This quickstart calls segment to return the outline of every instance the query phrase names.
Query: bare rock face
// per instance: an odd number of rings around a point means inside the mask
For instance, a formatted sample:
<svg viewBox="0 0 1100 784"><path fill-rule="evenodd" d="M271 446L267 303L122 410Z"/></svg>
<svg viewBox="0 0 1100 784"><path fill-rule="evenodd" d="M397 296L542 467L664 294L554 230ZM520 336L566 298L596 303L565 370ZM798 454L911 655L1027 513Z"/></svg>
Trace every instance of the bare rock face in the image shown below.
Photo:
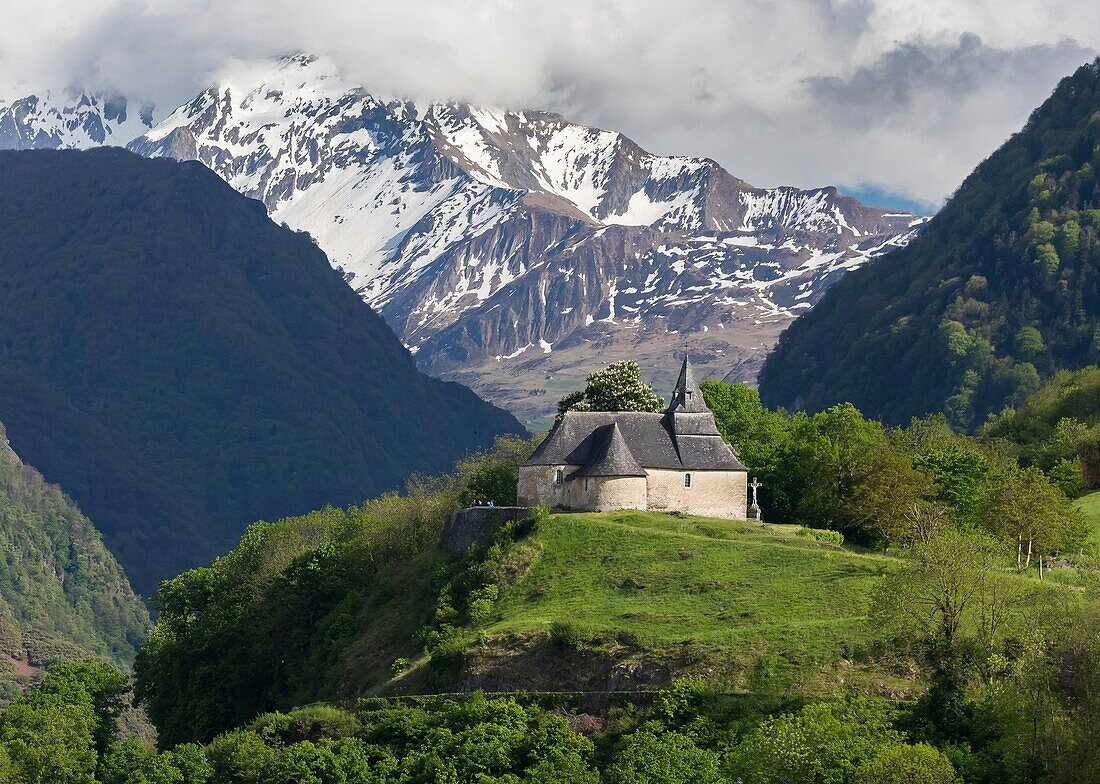
<svg viewBox="0 0 1100 784"><path fill-rule="evenodd" d="M122 146L153 127L153 109L152 105L113 95L88 94L77 91L51 91L9 102L0 99L0 150L84 148L108 145Z"/></svg>
<svg viewBox="0 0 1100 784"><path fill-rule="evenodd" d="M457 681L459 691L562 691L587 693L597 697L604 696L609 692L643 692L652 691L667 685L672 677L672 669L665 664L641 656L635 649L616 644L605 648L577 648L554 644L544 637L527 635L509 635L496 638L467 655Z"/></svg>
<svg viewBox="0 0 1100 784"><path fill-rule="evenodd" d="M654 156L620 133L576 125L551 112L501 111L454 103L421 103L379 97L344 79L331 63L302 54L277 60L241 65L129 144L143 155L201 160L241 192L263 202L276 220L310 233L353 288L383 315L429 373L465 383L530 423L544 423L562 390L576 387L588 372L615 359L634 357L657 384L671 353L690 349L702 376L752 381L766 350L796 314L812 306L834 279L890 248L907 243L922 219L866 206L831 189L754 188L707 158Z"/></svg>

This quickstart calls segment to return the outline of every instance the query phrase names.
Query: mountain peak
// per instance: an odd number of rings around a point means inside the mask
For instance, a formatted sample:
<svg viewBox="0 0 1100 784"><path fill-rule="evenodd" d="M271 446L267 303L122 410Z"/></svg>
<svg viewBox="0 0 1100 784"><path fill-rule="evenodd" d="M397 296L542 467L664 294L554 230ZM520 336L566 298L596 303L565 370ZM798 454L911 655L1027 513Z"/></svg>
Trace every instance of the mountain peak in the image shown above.
<svg viewBox="0 0 1100 784"><path fill-rule="evenodd" d="M582 380L599 356L585 345L613 346L631 356L643 335L654 356L642 363L662 381L662 358L689 339L701 372L751 380L764 350L797 313L813 304L830 283L886 249L905 243L914 229L913 216L868 207L831 189L755 188L708 158L654 155L620 132L576 124L553 112L482 107L456 101L415 101L377 95L348 79L329 58L295 52L277 60L235 62L212 85L133 141L129 148L144 155L200 160L244 194L263 202L275 220L311 234L352 287L383 315L428 371L468 383L531 420L550 413L554 406L544 384L558 373ZM491 381L503 367L523 365L510 386Z"/></svg>
<svg viewBox="0 0 1100 784"><path fill-rule="evenodd" d="M153 127L154 109L152 104L115 94L103 93L89 93L75 89L57 91L47 91L11 101L0 100L0 149L32 149L87 148L106 145L123 146Z"/></svg>

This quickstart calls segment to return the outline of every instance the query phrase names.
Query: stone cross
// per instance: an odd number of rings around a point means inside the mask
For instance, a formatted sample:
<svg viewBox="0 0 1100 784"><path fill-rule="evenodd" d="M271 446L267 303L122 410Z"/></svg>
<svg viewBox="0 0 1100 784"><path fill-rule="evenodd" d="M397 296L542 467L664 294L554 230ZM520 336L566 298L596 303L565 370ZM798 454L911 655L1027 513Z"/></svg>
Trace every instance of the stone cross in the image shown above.
<svg viewBox="0 0 1100 784"><path fill-rule="evenodd" d="M757 506L757 492L758 488L762 486L758 479L754 477L752 481L748 486L752 491L752 495L751 506Z"/></svg>

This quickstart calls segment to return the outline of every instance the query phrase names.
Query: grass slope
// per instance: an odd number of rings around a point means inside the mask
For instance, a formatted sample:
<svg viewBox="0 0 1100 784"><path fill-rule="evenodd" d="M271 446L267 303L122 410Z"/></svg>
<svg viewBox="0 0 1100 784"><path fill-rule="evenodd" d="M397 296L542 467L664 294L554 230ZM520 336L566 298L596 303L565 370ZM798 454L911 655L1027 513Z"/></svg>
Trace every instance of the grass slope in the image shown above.
<svg viewBox="0 0 1100 784"><path fill-rule="evenodd" d="M799 537L797 527L649 513L560 514L503 528L492 545L460 562L439 547L443 514L455 505L451 495L410 493L407 497L388 496L348 510L328 508L300 517L251 526L236 549L209 565L165 582L158 594L159 617L136 661L137 691L166 744L209 739L264 712L320 701L349 701L362 696L474 691L581 692L651 690L680 677L704 676L720 688L781 696L877 695L914 696L924 689L912 658L884 644L882 631L867 619L874 595L902 559ZM1017 594L1075 590L1070 569L1058 569L1044 582L1008 571L1002 576Z"/></svg>
<svg viewBox="0 0 1100 784"><path fill-rule="evenodd" d="M559 515L526 546L531 563L501 595L497 617L482 633L492 638L546 633L554 623L568 622L597 638L626 640L644 656L652 656L677 672L710 672L744 685L762 671L777 672L799 689L830 692L858 673L848 663L857 648L869 641L865 620L874 588L895 560L881 555L858 553L796 537L793 526L757 525L704 518L681 518L657 513L631 512ZM892 678L882 671L872 675L874 689L890 689Z"/></svg>
<svg viewBox="0 0 1100 784"><path fill-rule="evenodd" d="M1100 491L1077 499L1074 504L1085 515L1088 522L1089 531L1085 547L1086 551L1094 555L1100 556Z"/></svg>

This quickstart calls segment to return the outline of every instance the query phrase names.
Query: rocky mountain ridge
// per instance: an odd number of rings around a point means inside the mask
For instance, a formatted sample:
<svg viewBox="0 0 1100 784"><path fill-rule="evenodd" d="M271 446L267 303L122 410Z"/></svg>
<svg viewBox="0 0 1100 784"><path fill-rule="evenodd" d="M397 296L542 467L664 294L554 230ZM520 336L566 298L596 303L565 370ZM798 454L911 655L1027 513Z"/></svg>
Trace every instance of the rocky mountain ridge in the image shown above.
<svg viewBox="0 0 1100 784"><path fill-rule="evenodd" d="M123 96L70 90L44 92L42 96L31 95L15 100L0 99L0 150L47 149L84 149L103 145L122 146L154 126L154 108L152 104L133 100Z"/></svg>
<svg viewBox="0 0 1100 784"><path fill-rule="evenodd" d="M705 375L752 380L765 350L794 316L812 305L832 281L876 255L907 242L922 219L866 206L831 189L754 188L707 158L654 156L620 133L581 126L548 112L491 110L458 103L427 103L380 97L349 81L327 60L296 54L276 61L238 64L207 89L128 144L139 154L202 161L244 194L263 201L275 220L310 233L355 290L385 317L428 373L465 383L530 422L546 417L557 395L607 359L634 356L661 385L669 353L690 349Z"/></svg>

